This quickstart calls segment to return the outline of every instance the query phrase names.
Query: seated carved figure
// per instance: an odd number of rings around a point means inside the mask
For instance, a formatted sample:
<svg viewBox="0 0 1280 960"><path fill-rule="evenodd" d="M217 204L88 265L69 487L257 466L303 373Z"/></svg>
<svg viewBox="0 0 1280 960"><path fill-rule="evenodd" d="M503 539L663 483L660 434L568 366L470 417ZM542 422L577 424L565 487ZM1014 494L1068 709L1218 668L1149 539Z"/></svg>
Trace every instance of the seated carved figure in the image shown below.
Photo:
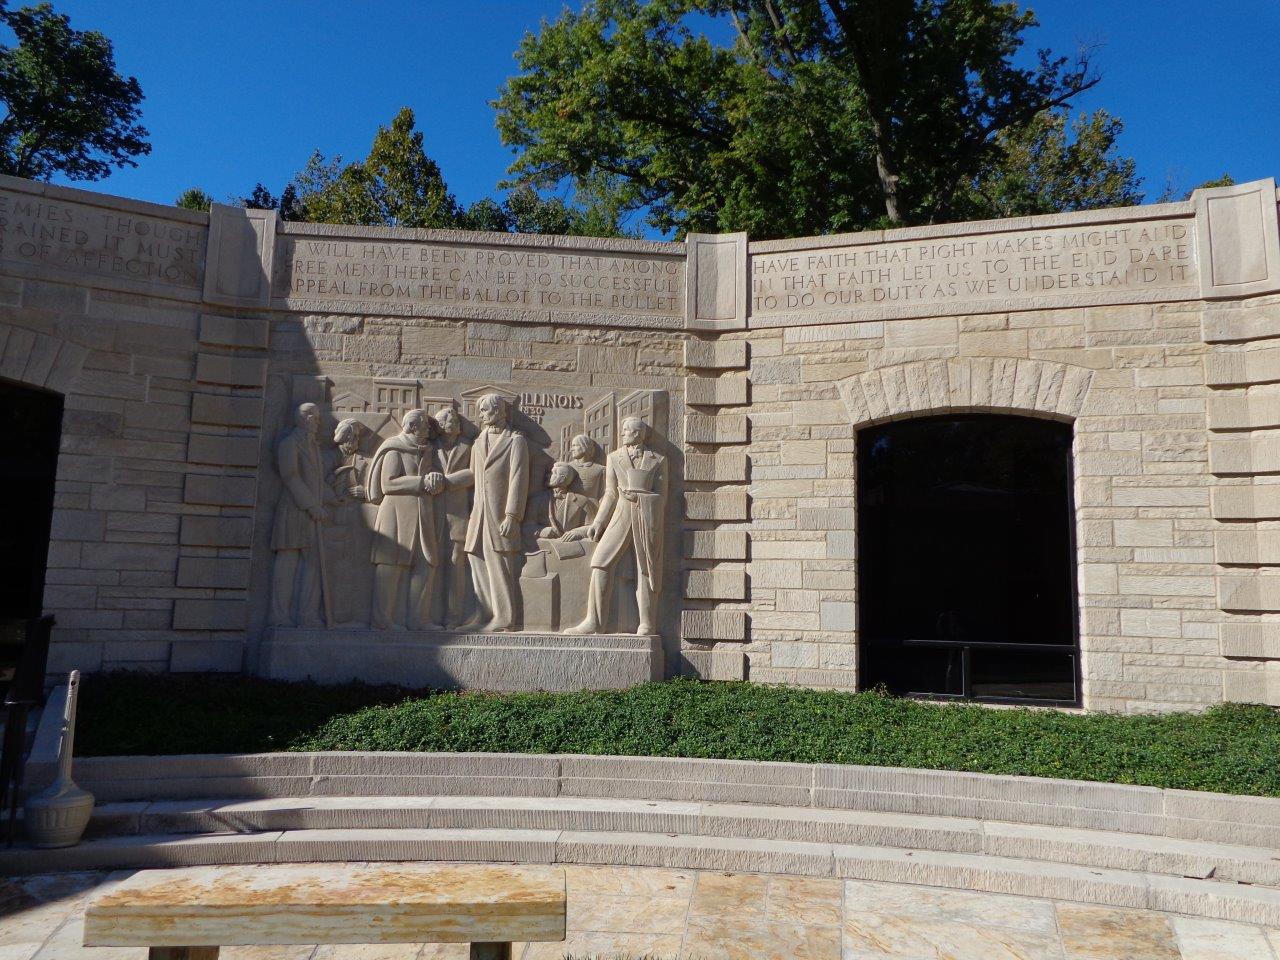
<svg viewBox="0 0 1280 960"><path fill-rule="evenodd" d="M590 498L572 490L577 474L573 466L566 462L558 462L553 465L548 484L552 494L548 507L549 525L540 530L539 537L546 539L580 540L586 536L587 527L594 518L596 505Z"/></svg>

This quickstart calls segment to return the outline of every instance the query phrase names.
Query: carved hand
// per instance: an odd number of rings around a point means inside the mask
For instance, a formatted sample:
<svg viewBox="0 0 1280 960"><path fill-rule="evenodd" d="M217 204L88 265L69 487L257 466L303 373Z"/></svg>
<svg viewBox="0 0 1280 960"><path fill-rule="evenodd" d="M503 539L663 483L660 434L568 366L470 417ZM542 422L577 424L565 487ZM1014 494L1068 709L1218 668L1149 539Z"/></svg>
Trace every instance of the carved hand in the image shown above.
<svg viewBox="0 0 1280 960"><path fill-rule="evenodd" d="M576 542L581 540L588 535L588 532L578 528L565 533L561 539L568 542Z"/></svg>
<svg viewBox="0 0 1280 960"><path fill-rule="evenodd" d="M601 534L601 530L598 523L592 523L588 528L586 534L587 538L593 541L599 541Z"/></svg>
<svg viewBox="0 0 1280 960"><path fill-rule="evenodd" d="M508 515L501 522L499 528L500 535L505 538L509 538L514 537L518 529L514 518Z"/></svg>
<svg viewBox="0 0 1280 960"><path fill-rule="evenodd" d="M311 505L306 508L306 512L312 520L322 523L325 522L325 512L322 506L318 505Z"/></svg>
<svg viewBox="0 0 1280 960"><path fill-rule="evenodd" d="M621 492L624 499L630 502L636 502L637 498L637 494L635 492L628 490L623 490Z"/></svg>
<svg viewBox="0 0 1280 960"><path fill-rule="evenodd" d="M549 539L555 537L555 532L553 528L550 527L546 527L541 529L538 535L540 538Z"/></svg>

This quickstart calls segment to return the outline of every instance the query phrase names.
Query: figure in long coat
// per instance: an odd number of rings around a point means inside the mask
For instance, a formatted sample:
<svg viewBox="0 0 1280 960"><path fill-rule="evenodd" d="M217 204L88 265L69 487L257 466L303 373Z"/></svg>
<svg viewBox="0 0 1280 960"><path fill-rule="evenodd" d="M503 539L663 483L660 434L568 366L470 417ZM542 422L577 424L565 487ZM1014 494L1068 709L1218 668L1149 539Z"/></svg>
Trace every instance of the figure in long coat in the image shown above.
<svg viewBox="0 0 1280 960"><path fill-rule="evenodd" d="M440 433L436 448L439 465L444 477L445 489L437 498L437 505L442 514L444 541L441 545L447 572L443 619L446 627L452 628L462 624L467 598L467 585L470 578L465 542L470 517L473 480L471 465L472 444L461 435L461 416L453 406L445 406L436 411L435 416Z"/></svg>
<svg viewBox="0 0 1280 960"><path fill-rule="evenodd" d="M474 497L465 542L479 609L469 625L495 632L515 631L519 617L516 562L522 548L521 529L529 488L529 452L526 437L509 427L509 405L505 397L489 393L477 404L481 430L472 445L471 470L474 486Z"/></svg>
<svg viewBox="0 0 1280 960"><path fill-rule="evenodd" d="M295 427L278 443L276 463L283 487L277 505L270 545L275 554L270 622L275 626L293 626L295 597L297 606L297 625L310 628L324 626L321 616L322 586L318 552L321 548L318 528L325 518L325 479L324 466L316 438L320 420L319 408L314 403L302 403L295 412Z"/></svg>
<svg viewBox="0 0 1280 960"><path fill-rule="evenodd" d="M443 489L443 478L437 467L432 439L433 422L423 410L410 410L403 416L402 433L385 441L374 456L368 471L368 501L378 505L372 559L375 566L372 626L377 629L427 629L439 627L431 621L432 600L440 559L439 537L432 498Z"/></svg>
<svg viewBox="0 0 1280 960"><path fill-rule="evenodd" d="M621 424L622 446L606 457L605 492L597 514L588 531L589 538L598 542L592 557L592 573L586 618L579 624L564 631L568 634L592 634L608 628L608 599L613 569L626 551L633 552L636 566L636 593L639 616L638 635L654 634L653 597L661 591L663 573L664 517L668 483L666 458L647 447L649 427L642 419L629 417Z"/></svg>

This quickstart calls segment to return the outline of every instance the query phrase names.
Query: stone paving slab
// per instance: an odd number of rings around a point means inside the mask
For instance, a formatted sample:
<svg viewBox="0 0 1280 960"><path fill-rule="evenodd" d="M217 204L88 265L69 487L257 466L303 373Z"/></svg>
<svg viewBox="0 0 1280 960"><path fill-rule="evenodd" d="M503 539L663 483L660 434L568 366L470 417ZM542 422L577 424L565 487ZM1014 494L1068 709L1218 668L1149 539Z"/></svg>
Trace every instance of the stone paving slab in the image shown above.
<svg viewBox="0 0 1280 960"><path fill-rule="evenodd" d="M1280 929L1153 911L896 883L788 875L663 868L567 865L568 937L564 943L517 944L517 960L560 960L564 957L651 960L1019 960L1280 960ZM22 877L0 881L0 960L145 960L141 948L83 948L83 914L88 903L132 875L130 870ZM225 960L464 960L466 945L407 944L368 946L230 947L221 952ZM346 865L332 864L336 876Z"/></svg>

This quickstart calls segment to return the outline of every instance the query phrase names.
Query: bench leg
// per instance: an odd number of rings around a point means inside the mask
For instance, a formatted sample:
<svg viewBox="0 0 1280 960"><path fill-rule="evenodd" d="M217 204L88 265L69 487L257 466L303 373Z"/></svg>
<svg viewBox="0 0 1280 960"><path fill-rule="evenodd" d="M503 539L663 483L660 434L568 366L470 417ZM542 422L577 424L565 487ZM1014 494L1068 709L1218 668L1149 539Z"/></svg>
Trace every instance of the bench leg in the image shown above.
<svg viewBox="0 0 1280 960"><path fill-rule="evenodd" d="M198 946L196 947L149 947L148 960L218 960L220 947L216 946Z"/></svg>
<svg viewBox="0 0 1280 960"><path fill-rule="evenodd" d="M474 942L470 944L469 960L511 960L512 956L511 943L493 942Z"/></svg>

